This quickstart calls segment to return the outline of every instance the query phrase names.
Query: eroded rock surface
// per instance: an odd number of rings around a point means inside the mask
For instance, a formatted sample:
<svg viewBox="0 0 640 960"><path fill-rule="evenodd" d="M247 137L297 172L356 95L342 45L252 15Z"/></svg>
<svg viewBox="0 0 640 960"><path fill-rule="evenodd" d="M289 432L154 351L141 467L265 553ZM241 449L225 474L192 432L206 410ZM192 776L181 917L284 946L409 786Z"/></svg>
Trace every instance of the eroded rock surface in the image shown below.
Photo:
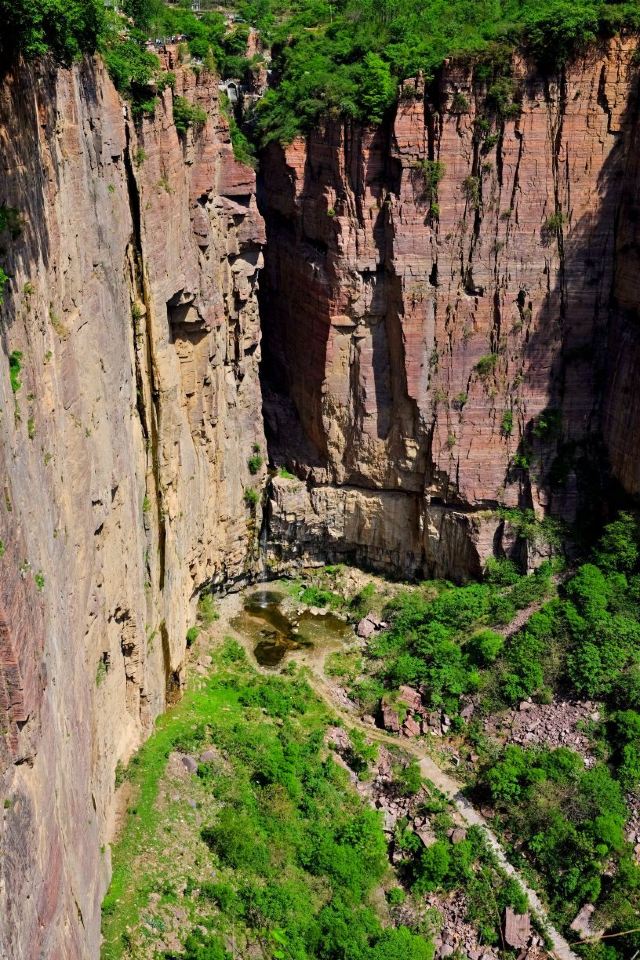
<svg viewBox="0 0 640 960"><path fill-rule="evenodd" d="M248 578L255 566L255 534L260 521L243 502L243 488L255 483L246 466L254 443L264 448L258 375L260 331L255 290L265 230L256 208L253 171L234 162L226 121L218 113L216 77L177 70L176 92L204 106L210 119L181 140L172 121L172 92L165 91L153 117L134 125L99 61L86 61L71 70L21 67L0 87L1 202L17 210L24 222L19 237L3 237L3 265L11 277L2 309L1 419L0 576L0 793L5 800L0 825L0 954L8 960L62 957L95 958L99 952L100 904L108 879L115 762L126 760L181 685L186 631L195 617L195 589L206 582ZM19 391L10 387L8 354L22 353Z"/></svg>
<svg viewBox="0 0 640 960"><path fill-rule="evenodd" d="M307 481L308 491L277 485L271 504L274 541L282 544L289 526L290 557L314 556L306 537L316 515L331 557L339 536L341 552L384 568L383 541L405 574L472 575L503 533L497 516L487 523L482 515L501 504L572 519L597 489L609 449L615 475L631 493L637 490L637 403L630 383L637 365L637 239L637 71L633 65L635 42L617 40L567 66L562 76L544 79L525 62L515 62L513 93L520 106L517 116L501 120L471 68L450 63L436 89L406 83L394 121L375 130L334 122L285 148L273 146L263 165L261 197L269 235L263 293L266 420L273 454ZM363 501L372 504L367 527L359 518ZM438 535L444 523L454 530L453 538ZM329 512L318 514L317 505L324 497ZM372 520L379 509L386 520Z"/></svg>

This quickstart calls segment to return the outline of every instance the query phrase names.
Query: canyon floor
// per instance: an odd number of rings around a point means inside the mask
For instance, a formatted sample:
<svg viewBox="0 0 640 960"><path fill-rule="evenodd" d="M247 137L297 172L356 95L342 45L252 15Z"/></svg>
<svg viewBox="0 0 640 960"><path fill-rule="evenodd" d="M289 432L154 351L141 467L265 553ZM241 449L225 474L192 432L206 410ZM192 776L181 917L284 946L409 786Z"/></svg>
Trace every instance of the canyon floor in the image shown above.
<svg viewBox="0 0 640 960"><path fill-rule="evenodd" d="M252 850L259 860L262 830L245 811L267 804L279 819L292 818L291 799L268 759L270 739L287 730L286 746L301 750L315 737L318 768L331 781L326 765L331 757L341 775L336 803L374 809L380 819L378 838L385 848L384 867L373 871L374 882L353 908L355 919L363 903L371 906L383 928L434 943L439 958L457 954L476 960L490 960L506 949L533 958L550 953L563 960L576 956L550 917L546 903L532 888L532 873L497 834L487 818L495 814L477 808L462 791L472 781L459 733L399 736L377 726L352 700L343 667L366 652L368 623L378 631L383 608L405 590L402 585L343 567L312 574L301 581L280 581L219 599L191 649L186 694L158 723L156 732L118 777L119 833L113 847L113 880L103 908L103 960L184 956L212 958L267 956L299 957L290 939L302 924L297 906L267 905L260 899L280 883L253 871ZM421 889L413 866L427 850L443 844L476 844L469 875L446 890ZM319 916L328 904L326 865L311 871L311 881L290 858L290 837L270 840L282 875L312 901ZM526 933L520 945L505 943L504 910L514 896L527 898ZM361 618L302 600L326 600L338 581L342 599L367 596L374 611ZM521 718L546 708L533 705L513 717L491 718L493 738L517 737ZM537 600L519 612L505 632L518 628L541 605ZM379 956L422 957L416 945L398 952ZM539 724L542 742L555 728L546 715ZM225 834L219 833L227 809L231 818ZM261 769L246 743L257 746ZM261 797L246 797L257 781ZM405 789L413 771L419 778ZM284 645L273 657L278 637Z"/></svg>

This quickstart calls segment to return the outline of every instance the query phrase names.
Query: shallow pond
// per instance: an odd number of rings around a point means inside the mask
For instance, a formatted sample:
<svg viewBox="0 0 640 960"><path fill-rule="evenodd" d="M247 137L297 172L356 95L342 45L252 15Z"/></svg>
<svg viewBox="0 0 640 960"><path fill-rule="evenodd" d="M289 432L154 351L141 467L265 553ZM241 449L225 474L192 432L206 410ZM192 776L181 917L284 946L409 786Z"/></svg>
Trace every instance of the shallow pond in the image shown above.
<svg viewBox="0 0 640 960"><path fill-rule="evenodd" d="M282 605L286 595L276 590L265 589L252 592L245 597L243 609L231 622L231 626L251 641L257 662L262 666L277 667L289 651L307 650L312 655L315 651L324 653L340 647L343 641L351 635L351 628L340 618L332 614L312 613L309 609L298 615L294 612L284 610Z"/></svg>

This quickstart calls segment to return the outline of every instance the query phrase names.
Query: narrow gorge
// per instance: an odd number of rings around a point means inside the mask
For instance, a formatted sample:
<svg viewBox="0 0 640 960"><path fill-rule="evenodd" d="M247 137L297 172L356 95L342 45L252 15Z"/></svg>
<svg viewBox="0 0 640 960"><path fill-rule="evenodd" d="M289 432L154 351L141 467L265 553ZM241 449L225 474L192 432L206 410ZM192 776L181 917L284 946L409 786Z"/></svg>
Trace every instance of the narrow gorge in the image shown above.
<svg viewBox="0 0 640 960"><path fill-rule="evenodd" d="M135 119L97 54L65 68L45 58L11 67L0 85L1 205L19 212L20 228L0 236L7 279L2 306L0 561L0 795L0 956L5 960L99 957L101 904L110 880L116 765L126 763L185 685L186 637L202 590L225 593L307 567L344 562L393 577L466 581L480 576L489 557L509 557L530 571L552 553L563 524L601 524L640 493L640 397L640 131L637 38L618 37L591 47L558 72L545 74L516 53L509 97L517 96L517 112L489 100L473 59L449 59L433 81L404 80L396 109L377 127L331 118L287 145L271 143L262 152L257 173L235 158L216 73L182 66L174 44L160 54L176 83L160 92L154 115ZM173 112L177 97L206 110L207 122L177 130ZM531 511L542 536L527 540L518 524L521 511Z"/></svg>

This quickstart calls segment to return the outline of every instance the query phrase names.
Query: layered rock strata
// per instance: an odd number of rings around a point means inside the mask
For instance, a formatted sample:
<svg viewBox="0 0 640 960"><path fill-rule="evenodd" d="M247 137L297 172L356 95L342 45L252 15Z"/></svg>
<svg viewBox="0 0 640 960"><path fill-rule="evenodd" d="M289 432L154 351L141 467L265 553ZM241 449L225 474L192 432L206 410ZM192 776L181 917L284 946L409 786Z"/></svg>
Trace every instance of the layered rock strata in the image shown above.
<svg viewBox="0 0 640 960"><path fill-rule="evenodd" d="M269 236L262 290L266 419L273 456L305 479L305 485L276 484L270 506L274 544L289 539L299 558L313 558L319 535L362 562L385 566L385 545L392 545L403 573L460 576L476 573L504 536L497 507L532 509L540 518L549 513L570 521L586 500L609 449L614 473L632 493L638 490L637 455L622 448L634 444L637 402L629 396L638 347L629 315L637 317L637 94L636 41L616 40L567 66L558 77L544 78L525 62L514 61L510 78L481 79L479 67L450 63L438 84L425 90L421 81L405 83L394 119L376 130L334 122L287 147L272 146L263 162L260 198ZM328 524L316 503L330 500ZM283 562L294 554L278 547Z"/></svg>
<svg viewBox="0 0 640 960"><path fill-rule="evenodd" d="M10 278L0 310L3 360L0 370L2 495L0 499L0 793L5 801L0 826L0 955L7 960L99 956L100 904L109 875L108 846L115 765L126 760L181 685L186 631L195 617L196 590L204 584L250 577L255 567L255 536L261 519L243 501L244 489L254 483L246 464L255 444L264 449L258 374L260 333L255 287L264 235L254 196L254 172L234 162L226 120L218 113L216 76L176 69L176 92L206 109L208 120L179 137L172 119L172 90L163 92L153 117L134 123L99 61L86 61L70 70L21 66L0 87L0 203L19 212L20 230L2 234L2 263ZM8 357L21 367L12 391Z"/></svg>

